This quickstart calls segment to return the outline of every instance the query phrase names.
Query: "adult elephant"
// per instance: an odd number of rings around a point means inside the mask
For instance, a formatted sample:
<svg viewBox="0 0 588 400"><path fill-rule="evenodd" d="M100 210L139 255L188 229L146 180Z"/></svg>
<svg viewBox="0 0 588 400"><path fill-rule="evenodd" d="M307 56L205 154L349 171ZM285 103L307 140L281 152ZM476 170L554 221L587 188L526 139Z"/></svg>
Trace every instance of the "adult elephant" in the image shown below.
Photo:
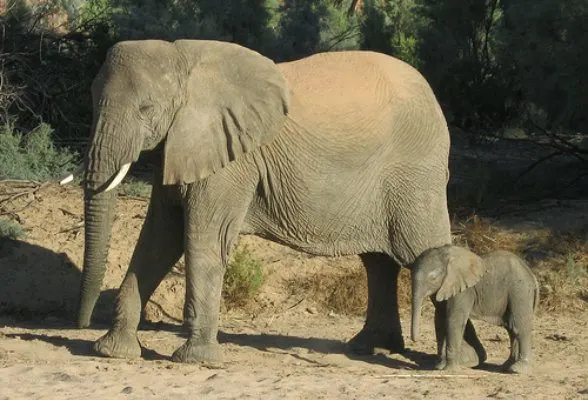
<svg viewBox="0 0 588 400"><path fill-rule="evenodd" d="M92 88L94 115L91 143L85 162L85 251L78 326L88 327L104 274L115 207L115 188L142 150L160 149L161 165L154 175L152 195L143 228L119 294L113 326L93 347L99 354L115 357L139 357L141 349L136 335L141 312L151 294L183 253L186 264L185 322L190 338L173 354L173 361L191 362L220 358L217 332L222 281L229 252L239 233L255 234L308 253L324 256L359 254L367 270L369 299L365 327L349 342L352 351L369 354L376 346L399 352L404 348L396 296L397 277L401 266L408 266L425 249L451 244L446 195L449 138L446 121L429 85L415 69L397 59L377 53L356 51L319 54L301 60L277 65L254 51L226 42L181 40L172 42L150 40L120 42L111 48Z"/></svg>

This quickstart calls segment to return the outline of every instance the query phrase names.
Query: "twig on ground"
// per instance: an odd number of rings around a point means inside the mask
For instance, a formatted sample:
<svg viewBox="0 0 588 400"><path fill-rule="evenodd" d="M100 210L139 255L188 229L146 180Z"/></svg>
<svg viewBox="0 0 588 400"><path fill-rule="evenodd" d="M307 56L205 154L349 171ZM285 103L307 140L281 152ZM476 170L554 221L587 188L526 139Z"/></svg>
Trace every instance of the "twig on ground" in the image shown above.
<svg viewBox="0 0 588 400"><path fill-rule="evenodd" d="M14 214L22 211L32 204L36 200L35 195L45 188L49 186L53 181L47 181L43 183L36 183L36 185L31 188L11 194L6 198L0 200L0 215L6 215L10 213ZM6 207L11 203L20 198L25 196L33 196L33 200L29 201L26 205L17 210L7 210Z"/></svg>
<svg viewBox="0 0 588 400"><path fill-rule="evenodd" d="M305 297L302 298L294 304L293 305L288 307L283 310L284 311L286 311L292 309L296 307L300 304L305 300Z"/></svg>
<svg viewBox="0 0 588 400"><path fill-rule="evenodd" d="M23 221L17 213L13 212L5 212L7 213L0 214L1 215L6 215L15 220L20 224L22 225L23 223Z"/></svg>
<svg viewBox="0 0 588 400"><path fill-rule="evenodd" d="M34 185L39 185L40 183L39 181L31 180L24 180L10 179L6 179L4 180L0 180L0 184L5 184L20 183Z"/></svg>
<svg viewBox="0 0 588 400"><path fill-rule="evenodd" d="M82 218L81 216L74 213L64 208L60 208L58 209L64 213L64 214L69 215L76 218L80 219Z"/></svg>
<svg viewBox="0 0 588 400"><path fill-rule="evenodd" d="M460 374L430 374L417 373L413 374L391 374L381 375L376 378L382 379L397 378L430 378L434 379L443 378L470 378L476 375Z"/></svg>
<svg viewBox="0 0 588 400"><path fill-rule="evenodd" d="M82 221L69 228L66 228L59 231L59 233L65 233L78 230L84 227L84 222Z"/></svg>
<svg viewBox="0 0 588 400"><path fill-rule="evenodd" d="M51 181L47 181L32 188L28 190L24 190L16 193L6 199L0 200L0 206L1 204L3 209L7 203L8 204L19 198L24 196L33 195L33 196L46 187L51 184Z"/></svg>
<svg viewBox="0 0 588 400"><path fill-rule="evenodd" d="M150 299L149 301L147 302L153 305L167 318L177 323L182 323L182 320L176 318L171 315L167 312L165 310L160 304Z"/></svg>
<svg viewBox="0 0 588 400"><path fill-rule="evenodd" d="M35 200L28 201L25 205L18 209L10 211L4 211L0 212L0 216L11 215L16 215L24 210L30 206L34 201ZM0 209L3 210L4 208L5 207L1 207Z"/></svg>
<svg viewBox="0 0 588 400"><path fill-rule="evenodd" d="M149 200L149 198L139 197L141 196L128 195L120 193L119 195L120 197L124 197L126 199L139 201L148 202Z"/></svg>

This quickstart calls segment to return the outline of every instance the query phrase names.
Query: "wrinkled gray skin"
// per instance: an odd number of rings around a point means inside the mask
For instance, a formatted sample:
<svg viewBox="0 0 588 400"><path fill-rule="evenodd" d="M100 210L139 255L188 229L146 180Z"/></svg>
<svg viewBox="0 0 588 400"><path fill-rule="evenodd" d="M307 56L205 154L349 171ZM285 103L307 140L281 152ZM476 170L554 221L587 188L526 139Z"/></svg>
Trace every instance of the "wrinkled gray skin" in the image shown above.
<svg viewBox="0 0 588 400"><path fill-rule="evenodd" d="M137 357L142 352L136 335L141 312L152 293L183 253L186 261L185 325L190 337L174 354L172 360L186 362L220 359L217 331L222 281L229 252L239 233L255 234L308 253L327 256L359 254L367 270L369 296L366 325L349 343L351 352L371 353L378 347L400 352L404 349L396 296L397 277L401 266L408 266L426 249L451 243L446 197L449 137L445 119L430 87L417 71L395 58L372 52L344 52L324 54L278 65L255 52L230 43L182 40L174 42L152 41L120 42L111 48L93 86L94 115L92 139L85 166L85 249L78 326L88 327L104 274L114 214L116 190L105 190L122 178L121 168L137 160L140 151L153 149L161 153L160 166L153 177L153 189L146 219L119 294L113 326L93 347L101 355L116 357Z"/></svg>
<svg viewBox="0 0 588 400"><path fill-rule="evenodd" d="M513 253L505 251L496 251L480 257L466 249L454 246L444 246L426 251L416 260L412 270L413 307L412 312L412 339L416 340L419 334L420 309L425 298L430 295L440 313L436 313L436 330L440 330L441 343L445 342L445 347L438 348L440 360L437 369L452 369L460 365L459 355L465 328L470 319L479 319L505 327L509 334L511 345L511 355L503 365L504 370L516 373L529 373L531 369L532 349L532 327L534 312L538 303L539 288L536 278L525 262Z"/></svg>

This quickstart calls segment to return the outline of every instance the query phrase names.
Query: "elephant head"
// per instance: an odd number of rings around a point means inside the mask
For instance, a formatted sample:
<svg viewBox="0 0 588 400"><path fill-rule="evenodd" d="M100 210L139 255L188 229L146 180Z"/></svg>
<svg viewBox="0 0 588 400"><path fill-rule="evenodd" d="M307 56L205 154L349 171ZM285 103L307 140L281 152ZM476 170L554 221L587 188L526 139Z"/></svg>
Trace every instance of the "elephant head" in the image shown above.
<svg viewBox="0 0 588 400"><path fill-rule="evenodd" d="M412 320L411 337L413 341L417 340L419 333L419 323L421 306L426 297L435 295L435 300L439 302L444 301L463 291L467 288L475 285L485 273L486 268L482 259L470 251L460 247L447 245L441 247L430 249L424 252L416 259L412 269Z"/></svg>
<svg viewBox="0 0 588 400"><path fill-rule="evenodd" d="M271 141L285 121L289 103L289 93L285 79L272 61L255 52L234 44L224 42L180 40L173 43L155 40L119 42L110 49L102 66L92 85L93 117L91 140L85 160L85 248L77 326L88 327L105 272L117 191L113 189L120 183L141 151L159 148L163 150L162 168L163 184L187 184L205 178L229 163Z"/></svg>

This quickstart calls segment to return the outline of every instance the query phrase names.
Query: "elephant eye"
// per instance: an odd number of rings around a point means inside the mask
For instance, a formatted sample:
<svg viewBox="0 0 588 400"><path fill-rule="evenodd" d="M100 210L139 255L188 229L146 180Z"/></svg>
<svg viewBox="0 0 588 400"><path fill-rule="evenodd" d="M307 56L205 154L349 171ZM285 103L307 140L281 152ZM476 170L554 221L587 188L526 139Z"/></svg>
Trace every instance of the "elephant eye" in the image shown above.
<svg viewBox="0 0 588 400"><path fill-rule="evenodd" d="M148 103L143 103L139 105L139 112L144 115L146 115L152 112L153 108L153 105Z"/></svg>

